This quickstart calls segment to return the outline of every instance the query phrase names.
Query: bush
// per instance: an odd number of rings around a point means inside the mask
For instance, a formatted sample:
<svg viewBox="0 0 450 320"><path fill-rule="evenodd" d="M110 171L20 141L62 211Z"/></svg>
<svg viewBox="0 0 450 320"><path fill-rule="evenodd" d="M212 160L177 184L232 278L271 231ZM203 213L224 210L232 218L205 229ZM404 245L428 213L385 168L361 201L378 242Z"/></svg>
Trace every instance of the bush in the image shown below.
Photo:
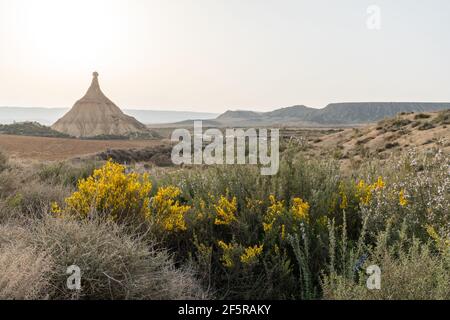
<svg viewBox="0 0 450 320"><path fill-rule="evenodd" d="M388 143L385 145L385 149L392 149L400 146L401 145L397 142L392 142L394 143Z"/></svg>
<svg viewBox="0 0 450 320"><path fill-rule="evenodd" d="M405 233L400 233L400 238L389 244L389 237L388 233L382 233L379 237L377 244L374 248L368 248L369 256L365 263L361 266L363 270L370 265L378 265L381 270L381 290L369 290L366 285L367 277L363 271L332 272L323 279L323 295L325 299L352 300L439 300L450 300L450 275L448 271L450 267L450 257L448 248L440 252L433 249L431 245L422 243L417 239L408 239ZM348 262L349 267L358 265L356 259Z"/></svg>
<svg viewBox="0 0 450 320"><path fill-rule="evenodd" d="M439 112L438 116L432 121L435 124L445 125L450 124L450 110L446 110Z"/></svg>
<svg viewBox="0 0 450 320"><path fill-rule="evenodd" d="M49 280L51 276L51 272L54 267L52 259L44 252L39 252L32 247L28 246L28 242L24 241L28 237L26 229L11 225L0 226L0 299L24 300L25 299L45 299L50 288Z"/></svg>
<svg viewBox="0 0 450 320"><path fill-rule="evenodd" d="M317 289L321 267L326 257L322 249L326 227L326 217L332 204L334 191L338 186L336 163L320 163L290 156L283 159L278 176L261 177L258 167L217 167L206 169L189 171L168 178L159 184L178 186L182 192L180 197L193 207L185 216L185 230L170 237L159 238L166 246L174 251L179 261L194 263L197 267L203 280L217 291L218 297L229 299L282 299L301 298L306 299L317 298L319 293ZM295 240L302 239L300 243Z"/></svg>
<svg viewBox="0 0 450 320"><path fill-rule="evenodd" d="M125 173L125 166L108 161L105 166L100 169L95 170L92 176L79 181L78 186L78 190L66 199L66 211L82 217L87 217L93 212L98 212L106 215L115 221L121 221L133 219L139 223L150 215L149 205L150 201L149 194L152 188L152 185L147 175L140 176L135 173Z"/></svg>
<svg viewBox="0 0 450 320"><path fill-rule="evenodd" d="M336 270L348 268L367 246L371 246L383 230L388 220L398 228L406 217L408 224L408 234L426 243L431 238L423 226L428 225L434 227L439 237L448 238L449 197L447 192L450 181L448 177L448 157L441 152L425 158L411 151L407 155L389 163L371 162L364 165L350 177L342 176L334 162L315 162L291 155L284 154L278 176L261 177L256 166L217 167L199 170L192 170L166 178L159 184L174 185L181 189L181 196L192 208L185 217L185 230L170 237L159 238L166 246L174 251L179 261L191 261L196 264L204 281L218 291L219 297L234 299L278 299L287 298L308 299L321 297L320 274L330 274L328 268L330 249L323 249L331 237L326 225L332 222L340 234L345 234L335 255L346 257L345 267L341 265ZM249 265L243 254L262 248ZM300 208L307 219L295 220L296 206ZM366 235L359 241L361 233Z"/></svg>
<svg viewBox="0 0 450 320"><path fill-rule="evenodd" d="M0 172L1 172L8 168L8 157L4 152L0 150Z"/></svg>
<svg viewBox="0 0 450 320"><path fill-rule="evenodd" d="M11 195L13 195L16 190L20 187L20 183L17 178L18 177L14 173L9 170L5 170L1 172L0 173L0 198L5 198Z"/></svg>
<svg viewBox="0 0 450 320"><path fill-rule="evenodd" d="M97 163L93 162L82 163L78 165L65 162L59 162L50 164L42 165L38 168L36 173L38 177L41 182L45 182L51 184L61 184L65 186L69 186L76 187L79 180L81 179L85 179L90 176L97 167Z"/></svg>
<svg viewBox="0 0 450 320"><path fill-rule="evenodd" d="M274 176L261 176L258 166L217 166L165 172L151 181L148 176L132 172L130 168L108 161L105 166L77 182L77 188L64 205L62 198L75 182L62 187L66 178L63 167L54 167L41 175L25 174L18 180L13 169L0 173L0 191L7 199L0 199L2 223L21 220L21 228L0 231L0 245L9 264L22 268L11 257L25 247L23 261L32 257L51 266L49 272L34 275L33 268L25 270L25 274L46 279L50 287L36 288L33 292L49 292L49 298L134 298L200 298L206 295L190 272L173 266L193 266L204 287L214 290L218 298L236 299L399 298L448 298L448 252L450 229L450 177L448 173L449 155L439 150L425 154L410 150L388 161L368 159L352 172L340 170L338 161L305 159L297 148L288 147L282 154L279 173ZM369 263L379 264L383 273L383 291L368 294L360 270ZM73 264L79 265L85 274L85 289L77 295L65 289L65 268ZM45 208L54 198L60 205L51 206L57 219L35 214L24 216L23 212L46 212ZM173 262L166 251L154 250L154 242L173 253ZM6 286L20 289L21 277L18 281ZM25 298L34 294L24 293L17 295ZM424 275L411 276L422 269ZM17 219L4 218L12 213ZM22 180L29 184L21 187Z"/></svg>
<svg viewBox="0 0 450 320"><path fill-rule="evenodd" d="M436 126L433 124L429 122L426 122L422 124L418 129L418 130L422 131L431 130L429 129L434 129Z"/></svg>
<svg viewBox="0 0 450 320"><path fill-rule="evenodd" d="M19 123L16 123L8 125L0 124L0 134L15 135L34 136L47 137L70 138L70 136L51 129L52 128L42 125L37 122L23 122Z"/></svg>
<svg viewBox="0 0 450 320"><path fill-rule="evenodd" d="M427 119L431 118L431 115L427 114L419 113L420 114L416 114L414 117L415 120L423 119Z"/></svg>
<svg viewBox="0 0 450 320"><path fill-rule="evenodd" d="M8 207L12 209L16 209L24 215L27 216L41 216L49 210L54 202L61 203L70 193L70 189L61 185L45 184L36 181L32 181L22 186L12 196L8 197L7 202Z"/></svg>
<svg viewBox="0 0 450 320"><path fill-rule="evenodd" d="M99 221L77 221L69 219L60 219L45 217L21 228L10 226L0 227L0 261L3 268L0 280L0 294L7 298L62 299L198 299L207 297L190 270L176 269L167 252L155 250L152 245L126 235L122 228L111 222ZM82 292L69 291L66 286L67 275L65 270L72 265L78 265L82 271ZM35 288L27 288L30 280L38 280ZM14 254L20 252L20 248L26 248L18 255ZM23 262L33 262L28 264Z"/></svg>

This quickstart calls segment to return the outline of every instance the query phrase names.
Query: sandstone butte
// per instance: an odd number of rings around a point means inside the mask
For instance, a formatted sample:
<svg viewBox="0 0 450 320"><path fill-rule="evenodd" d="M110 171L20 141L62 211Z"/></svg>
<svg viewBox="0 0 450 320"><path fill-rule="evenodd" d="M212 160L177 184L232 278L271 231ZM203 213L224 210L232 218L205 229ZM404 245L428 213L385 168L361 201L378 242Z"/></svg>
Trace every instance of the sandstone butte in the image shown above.
<svg viewBox="0 0 450 320"><path fill-rule="evenodd" d="M70 111L66 114L54 124L52 125L52 129L78 138L85 138L101 136L127 136L142 133L147 133L148 131L145 125L141 123L134 118L123 113L120 108L109 99L105 95L101 90L98 79L99 74L94 71L92 83L84 97L77 101Z"/></svg>

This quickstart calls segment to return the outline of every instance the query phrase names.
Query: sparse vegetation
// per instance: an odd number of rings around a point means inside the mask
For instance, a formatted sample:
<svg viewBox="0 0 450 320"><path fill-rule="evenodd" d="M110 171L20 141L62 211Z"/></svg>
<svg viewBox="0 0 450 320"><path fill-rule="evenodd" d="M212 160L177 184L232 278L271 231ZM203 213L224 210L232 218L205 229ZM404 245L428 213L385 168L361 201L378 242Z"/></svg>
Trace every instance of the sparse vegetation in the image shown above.
<svg viewBox="0 0 450 320"><path fill-rule="evenodd" d="M8 158L6 154L0 150L0 173L6 169L8 168Z"/></svg>
<svg viewBox="0 0 450 320"><path fill-rule="evenodd" d="M420 127L419 125L418 130L422 131L429 130L435 128L435 124L434 126L433 124L429 122L427 122L423 123Z"/></svg>
<svg viewBox="0 0 450 320"><path fill-rule="evenodd" d="M433 120L433 123L437 124L446 125L450 124L450 110L446 110L438 113L437 117Z"/></svg>
<svg viewBox="0 0 450 320"><path fill-rule="evenodd" d="M0 298L17 299L273 299L450 299L449 263L450 233L449 154L443 150L446 141L432 140L437 147L426 152L412 148L406 149L398 133L390 134L391 140L371 138L361 128L352 142L343 140L321 158L308 156L311 150L293 140L284 141L279 173L274 176L261 176L258 166L216 166L168 170L155 176L139 164L140 158L130 162L128 151L108 161L82 161L29 165L4 158L0 163L7 163L0 175ZM65 287L66 268L74 263L83 270L82 292L72 292ZM382 290L371 291L366 288L366 266L377 264L382 272ZM382 143L379 151L387 157L381 160L374 157L371 144ZM387 150L404 148L401 154L388 156ZM351 171L341 167L343 159L351 163ZM143 155L151 158L159 153L153 149ZM319 145L331 138L326 135Z"/></svg>
<svg viewBox="0 0 450 320"><path fill-rule="evenodd" d="M172 148L170 145L159 145L161 146L150 147L138 149L127 149L129 150L121 149L108 150L97 154L97 158L104 160L112 159L116 162L124 164L125 163L150 162L156 165L161 167L165 167L172 166L171 156Z"/></svg>
<svg viewBox="0 0 450 320"><path fill-rule="evenodd" d="M427 119L431 118L431 115L427 114L419 113L420 114L416 114L414 117L415 120L423 119Z"/></svg>
<svg viewBox="0 0 450 320"><path fill-rule="evenodd" d="M70 136L51 129L51 128L40 124L36 122L24 122L20 123L16 123L8 125L0 125L0 134L32 136L49 137L66 138L70 138Z"/></svg>
<svg viewBox="0 0 450 320"><path fill-rule="evenodd" d="M401 145L397 142L392 142L394 143L387 143L385 146L386 149L392 149L400 146Z"/></svg>

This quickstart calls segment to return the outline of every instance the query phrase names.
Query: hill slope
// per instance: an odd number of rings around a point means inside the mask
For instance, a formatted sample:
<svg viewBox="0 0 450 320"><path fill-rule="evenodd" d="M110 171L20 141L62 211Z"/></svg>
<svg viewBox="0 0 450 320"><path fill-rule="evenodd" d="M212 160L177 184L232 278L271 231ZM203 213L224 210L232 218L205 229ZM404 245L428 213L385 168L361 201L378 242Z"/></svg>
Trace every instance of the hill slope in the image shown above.
<svg viewBox="0 0 450 320"><path fill-rule="evenodd" d="M368 158L389 159L390 155L403 152L412 147L419 151L425 151L439 148L445 153L450 153L450 110L430 113L405 113L393 118L382 120L377 124L355 129L347 129L341 132L325 136L318 140L314 145L314 149L322 155L333 153L336 158L341 160L348 165Z"/></svg>
<svg viewBox="0 0 450 320"><path fill-rule="evenodd" d="M375 122L386 118L393 117L399 113L404 112L432 112L450 108L450 103L391 103L375 102L371 103L341 103L331 104L313 115L307 119L319 123L360 123Z"/></svg>

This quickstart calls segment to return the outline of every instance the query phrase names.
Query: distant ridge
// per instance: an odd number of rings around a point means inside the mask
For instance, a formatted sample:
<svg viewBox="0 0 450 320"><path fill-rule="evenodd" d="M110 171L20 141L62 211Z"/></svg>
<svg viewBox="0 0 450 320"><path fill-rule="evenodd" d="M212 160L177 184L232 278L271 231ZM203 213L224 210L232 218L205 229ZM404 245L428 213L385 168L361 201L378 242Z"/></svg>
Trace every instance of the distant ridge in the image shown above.
<svg viewBox="0 0 450 320"><path fill-rule="evenodd" d="M403 112L432 112L450 109L450 103L392 102L362 102L360 103L333 103L322 109L317 109L308 107L301 105L278 109L272 112L258 113L250 111L228 111L215 120L225 125L226 124L243 126L259 124L264 125L299 125L310 126L321 125L325 126L330 125L344 125L363 124L375 122L391 117Z"/></svg>
<svg viewBox="0 0 450 320"><path fill-rule="evenodd" d="M216 118L218 119L215 120L244 120L251 119L255 120L261 117L264 114L252 111L242 111L238 110L240 111L228 111Z"/></svg>
<svg viewBox="0 0 450 320"><path fill-rule="evenodd" d="M165 111L143 110L123 109L126 113L145 124L153 124L157 127L163 127L166 123L173 127L191 125L193 120L203 120L206 126L253 126L286 125L311 127L316 126L326 126L339 125L346 126L376 122L385 118L392 117L399 113L406 112L430 112L450 109L450 103L404 102L357 102L355 103L333 103L322 109L311 108L303 105L298 105L279 109L269 112L258 112L246 110L228 111L221 115L210 113L175 111ZM17 122L35 121L48 126L66 113L69 109L57 108L32 108L10 107L0 107L0 124L9 124Z"/></svg>
<svg viewBox="0 0 450 320"><path fill-rule="evenodd" d="M328 105L325 109L324 108L307 119L313 121L320 123L361 123L374 122L397 115L398 113L407 112L431 112L450 109L450 103L417 103L413 102L409 103L387 102L369 102L365 103L337 103Z"/></svg>
<svg viewBox="0 0 450 320"><path fill-rule="evenodd" d="M0 107L0 124L12 124L15 122L37 122L44 125L51 125L69 111L69 108L65 108L13 107ZM127 114L134 117L139 121L145 124L157 124L184 121L190 119L213 119L217 117L218 113L191 112L185 111L144 110L123 108L123 111Z"/></svg>

